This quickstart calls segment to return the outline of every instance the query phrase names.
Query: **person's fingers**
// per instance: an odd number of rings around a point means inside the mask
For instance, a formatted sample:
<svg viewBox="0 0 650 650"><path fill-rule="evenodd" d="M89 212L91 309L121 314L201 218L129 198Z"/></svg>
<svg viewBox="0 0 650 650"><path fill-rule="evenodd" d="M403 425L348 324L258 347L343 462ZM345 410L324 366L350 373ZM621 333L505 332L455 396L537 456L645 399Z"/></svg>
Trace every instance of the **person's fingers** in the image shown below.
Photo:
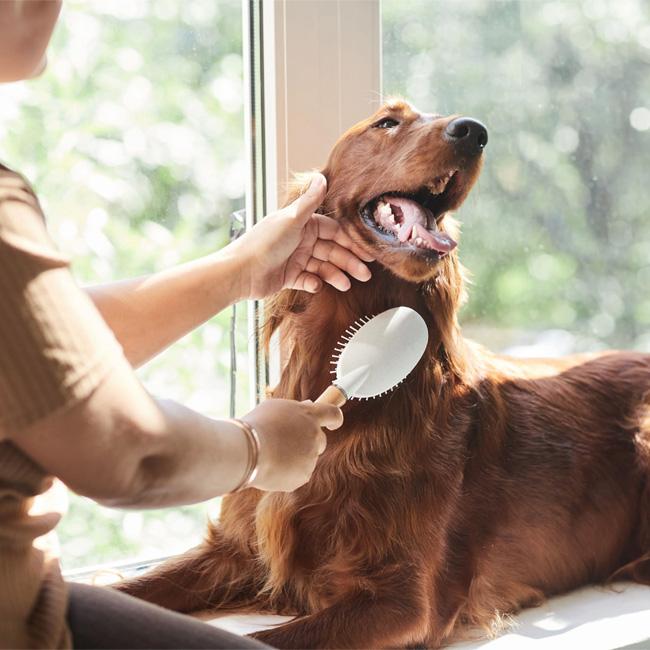
<svg viewBox="0 0 650 650"><path fill-rule="evenodd" d="M340 228L334 240L335 241L344 247L350 250L358 257L365 262L372 262L376 260L376 257L370 252L355 242Z"/></svg>
<svg viewBox="0 0 650 650"><path fill-rule="evenodd" d="M317 293L322 287L322 281L318 276L308 272L302 271L290 288L300 290L306 291L310 293Z"/></svg>
<svg viewBox="0 0 650 650"><path fill-rule="evenodd" d="M314 247L312 255L317 259L331 263L361 281L366 281L370 279L371 273L367 266L353 253L346 248L331 240L318 240Z"/></svg>
<svg viewBox="0 0 650 650"><path fill-rule="evenodd" d="M325 177L319 173L315 173L312 178L311 183L307 190L300 196L296 199L290 207L294 212L295 218L300 222L304 222L312 216L312 215L321 205L326 193L327 183Z"/></svg>
<svg viewBox="0 0 650 650"><path fill-rule="evenodd" d="M324 402L314 402L311 406L311 411L318 421L319 425L330 430L338 429L343 423L343 414L340 408Z"/></svg>
<svg viewBox="0 0 650 650"><path fill-rule="evenodd" d="M307 264L306 270L310 273L319 276L321 279L340 291L347 291L351 286L350 279L338 268L330 262L319 260L312 257Z"/></svg>
<svg viewBox="0 0 650 650"><path fill-rule="evenodd" d="M361 259L367 262L374 261L375 257L352 239L341 226L339 222L332 218L325 215L318 214L314 214L313 217L318 227L318 237L322 239L334 240L342 246L351 250Z"/></svg>

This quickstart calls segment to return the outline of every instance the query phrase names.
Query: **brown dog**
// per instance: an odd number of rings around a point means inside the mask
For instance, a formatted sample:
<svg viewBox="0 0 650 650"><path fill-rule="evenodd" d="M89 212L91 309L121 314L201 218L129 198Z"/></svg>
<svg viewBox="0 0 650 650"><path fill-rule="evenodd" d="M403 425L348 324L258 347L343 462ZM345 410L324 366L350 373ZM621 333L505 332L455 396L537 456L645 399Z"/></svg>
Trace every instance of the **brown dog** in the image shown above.
<svg viewBox="0 0 650 650"><path fill-rule="evenodd" d="M627 577L650 585L650 354L610 353L548 361L501 358L462 338L456 316L464 296L462 270L455 251L456 226L447 213L462 204L480 171L487 130L477 121L418 113L405 102L392 102L342 136L323 171L330 185L322 210L335 217L376 256L372 280L343 294L327 288L315 295L285 290L270 303L269 330L282 326L287 361L274 396L314 400L328 384L328 356L342 332L357 318L403 304L416 309L428 323L430 338L425 356L403 384L382 398L347 405L344 427L329 434L329 444L310 482L293 493L261 493L253 489L225 498L220 522L210 525L206 541L199 547L120 587L124 591L184 613L209 608L267 611L297 615L293 621L255 636L280 648L441 646L472 625L495 631L502 616L579 585Z"/></svg>

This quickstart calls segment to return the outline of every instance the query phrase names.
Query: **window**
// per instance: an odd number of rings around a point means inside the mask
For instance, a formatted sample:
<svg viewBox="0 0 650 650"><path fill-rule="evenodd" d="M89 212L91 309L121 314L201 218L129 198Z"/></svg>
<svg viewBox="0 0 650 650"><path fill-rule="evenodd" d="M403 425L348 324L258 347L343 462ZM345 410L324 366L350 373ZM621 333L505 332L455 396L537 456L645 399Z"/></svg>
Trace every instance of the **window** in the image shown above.
<svg viewBox="0 0 650 650"><path fill-rule="evenodd" d="M506 348L522 354L557 354L610 347L650 349L650 202L646 185L650 162L650 5L640 0L539 0L535 2L520 0L382 0L383 92L402 94L420 108L445 114L460 113L478 118L488 126L489 137L483 174L458 216L464 224L459 254L473 276L469 303L463 314L465 333L497 350Z"/></svg>
<svg viewBox="0 0 650 650"><path fill-rule="evenodd" d="M74 260L73 272L82 283L98 283L152 272L218 249L228 242L231 213L243 207L246 175L242 82L242 8L239 0L134 0L112 3L98 2L66 2L49 54L49 69L40 80L0 87L0 158L29 177L41 197L54 239ZM152 558L185 549L198 541L204 532L206 513L218 507L218 500L191 507L142 512L113 511L71 494L69 511L58 529L65 569L139 557ZM205 413L221 417L229 415L231 371L230 312L224 312L141 369L140 376L153 394L174 398ZM238 358L237 389L239 411L247 405L245 308L240 310L234 353Z"/></svg>
<svg viewBox="0 0 650 650"><path fill-rule="evenodd" d="M483 175L459 214L465 225L460 255L474 277L463 319L466 333L493 348L529 354L554 354L616 346L650 350L650 205L646 188L650 154L650 7L641 0L496 0L382 0L381 4L367 0L254 0L243 5L259 23L264 74L253 109L264 111L260 176L266 178L265 196L254 204L270 211L278 204L289 173L320 166L340 132L378 107L380 94L401 94L423 110L471 115L486 123L490 136ZM101 282L158 270L224 246L231 232L230 214L244 206L244 187L250 176L245 160L243 70L248 53L242 50L242 5L239 0L135 0L115 3L67 1L50 53L50 66L43 79L0 88L0 155L35 182L57 243L75 259L74 273L85 283ZM250 338L245 309L238 309L238 326L231 331L231 313L224 312L146 366L140 375L153 394L169 396L212 415L227 416L235 396L239 413L249 401L247 368L258 370L247 354ZM105 509L72 495L70 511L59 528L65 569L125 559L166 555L189 546L201 537L207 512L219 507L216 501L198 506L136 513ZM231 392L232 358L239 369Z"/></svg>

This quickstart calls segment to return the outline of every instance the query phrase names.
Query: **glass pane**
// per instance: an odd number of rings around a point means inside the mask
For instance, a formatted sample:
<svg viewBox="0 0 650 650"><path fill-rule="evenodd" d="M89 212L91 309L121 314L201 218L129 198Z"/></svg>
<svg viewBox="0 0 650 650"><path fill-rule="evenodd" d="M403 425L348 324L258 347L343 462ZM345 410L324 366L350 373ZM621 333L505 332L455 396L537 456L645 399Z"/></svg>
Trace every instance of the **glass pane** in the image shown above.
<svg viewBox="0 0 650 650"><path fill-rule="evenodd" d="M0 88L0 138L2 159L31 178L41 198L54 239L74 260L74 272L81 282L97 283L160 270L220 248L228 241L230 214L243 206L245 172L242 94L241 7L239 0L129 0L125 2L66 2L49 55L50 67L39 80ZM58 529L65 569L136 557L155 557L171 553L197 542L205 528L206 510L218 508L218 502L191 507L145 512L110 511L82 498L71 496L69 512ZM174 398L209 415L228 416L230 397L230 314L227 310L145 366L139 374L153 394ZM240 406L246 403L245 358L239 360ZM245 355L246 335L237 334L239 355Z"/></svg>
<svg viewBox="0 0 650 650"><path fill-rule="evenodd" d="M522 354L554 354L605 347L626 347L650 350L650 205L647 185L650 162L650 4L642 0L536 0L383 0L383 53L384 93L400 93L423 110L474 116L488 125L489 137L483 174L459 215L464 225L459 254L473 275L469 304L462 313L466 332L496 349L508 348Z"/></svg>

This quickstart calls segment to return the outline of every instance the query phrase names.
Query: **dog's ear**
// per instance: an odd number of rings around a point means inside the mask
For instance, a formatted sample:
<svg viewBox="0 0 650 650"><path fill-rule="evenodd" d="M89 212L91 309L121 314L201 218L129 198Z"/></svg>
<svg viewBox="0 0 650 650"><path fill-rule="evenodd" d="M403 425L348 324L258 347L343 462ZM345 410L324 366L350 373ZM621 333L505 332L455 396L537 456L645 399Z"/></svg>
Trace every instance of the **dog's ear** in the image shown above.
<svg viewBox="0 0 650 650"><path fill-rule="evenodd" d="M306 191L309 187L314 174L316 173L320 173L324 175L327 180L328 177L326 171L314 169L313 171L305 172L295 173L289 181L288 181L284 200L282 202L282 206L285 207L294 201Z"/></svg>
<svg viewBox="0 0 650 650"><path fill-rule="evenodd" d="M262 327L261 338L263 345L267 350L273 333L279 328L284 320L291 314L300 311L304 308L304 293L296 290L283 290L266 300L265 309L265 321ZM311 183L314 173L323 173L327 179L327 172L323 170L313 170L308 172L297 173L292 176L287 185L285 197L282 203L283 208L293 202L305 192Z"/></svg>
<svg viewBox="0 0 650 650"><path fill-rule="evenodd" d="M274 333L291 314L300 312L304 310L304 303L305 293L294 289L285 289L273 295L265 301L265 317L261 332L261 338L263 346L268 351L271 338Z"/></svg>

